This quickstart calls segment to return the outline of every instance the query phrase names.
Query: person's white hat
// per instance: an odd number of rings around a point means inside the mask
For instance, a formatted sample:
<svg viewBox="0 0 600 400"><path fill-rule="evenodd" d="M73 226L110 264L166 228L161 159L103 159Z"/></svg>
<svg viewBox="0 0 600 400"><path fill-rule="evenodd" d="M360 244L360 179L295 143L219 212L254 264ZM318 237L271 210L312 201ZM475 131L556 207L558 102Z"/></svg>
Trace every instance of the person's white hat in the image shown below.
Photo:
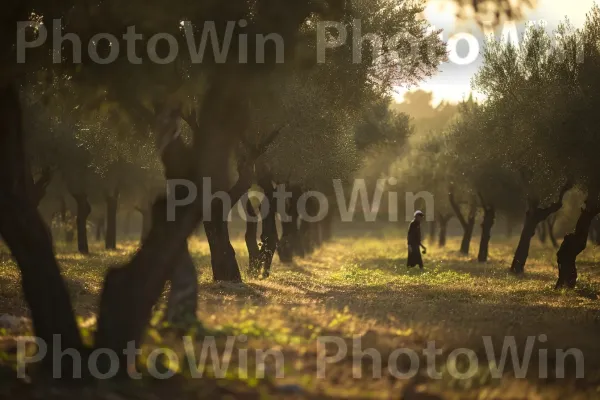
<svg viewBox="0 0 600 400"><path fill-rule="evenodd" d="M424 213L422 211L418 210L417 211L416 210L414 214L415 218L417 216L424 216Z"/></svg>

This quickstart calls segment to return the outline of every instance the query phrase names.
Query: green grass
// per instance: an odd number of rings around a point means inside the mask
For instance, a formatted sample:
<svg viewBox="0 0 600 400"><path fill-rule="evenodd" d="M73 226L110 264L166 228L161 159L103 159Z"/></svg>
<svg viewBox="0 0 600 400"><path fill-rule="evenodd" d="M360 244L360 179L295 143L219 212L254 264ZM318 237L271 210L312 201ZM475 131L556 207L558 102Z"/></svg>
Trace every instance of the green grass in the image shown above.
<svg viewBox="0 0 600 400"><path fill-rule="evenodd" d="M445 250L430 246L423 270L405 268L405 240L391 236L384 239L368 238L344 238L327 244L312 255L291 265L281 265L276 257L272 277L267 280L248 280L243 284L219 284L211 282L208 247L205 242L193 238L190 248L200 273L199 317L207 331L221 337L228 335L247 335L249 349L276 348L285 353L285 380L269 379L259 382L232 374L229 381L244 381L248 387L259 387L263 397L285 397L275 389L285 383L303 386L303 397L364 398L399 398L409 382L386 375L383 379L352 378L352 354L328 369L327 380L316 379L316 341L319 336L336 335L349 342L357 335L363 338L363 347L375 347L387 356L396 348L409 348L420 352L431 339L444 350L443 359L454 349L464 347L472 349L479 355L483 354L482 336L489 335L499 344L505 335L513 335L520 341L531 335L547 334L549 349L578 347L585 355L585 379L577 382L571 379L563 380L516 379L509 374L500 380L490 378L488 365L481 361L476 376L469 380L454 380L447 371L443 371L443 379L423 382L419 387L430 393L444 393L444 398L501 399L531 399L598 398L600 391L600 304L594 295L600 292L599 249L591 247L580 257L580 285L576 291L556 291L552 289L557 273L554 263L555 250L535 242L523 277L515 277L508 272L514 242L492 242L490 263L482 264L457 252L458 242L452 239ZM102 251L100 244L93 244L91 257L82 257L65 245L59 245L59 260L73 298L76 311L88 324L92 324L104 274L109 266L123 262L136 248L136 243L124 243L117 252ZM27 310L21 296L18 270L7 255L0 257L0 309L4 313L27 316ZM247 254L242 240L234 240L234 245L242 269L247 267ZM150 340L149 347L170 343L175 349L179 345L169 337ZM474 239L472 252L476 251L477 244Z"/></svg>

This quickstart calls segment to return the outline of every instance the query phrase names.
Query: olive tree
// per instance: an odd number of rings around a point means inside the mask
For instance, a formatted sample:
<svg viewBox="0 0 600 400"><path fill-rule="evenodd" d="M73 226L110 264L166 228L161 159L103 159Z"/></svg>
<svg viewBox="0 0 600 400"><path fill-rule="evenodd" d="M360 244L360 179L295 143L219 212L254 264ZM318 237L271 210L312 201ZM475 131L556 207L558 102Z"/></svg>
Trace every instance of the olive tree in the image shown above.
<svg viewBox="0 0 600 400"><path fill-rule="evenodd" d="M516 176L522 187L527 207L523 228L511 267L513 273L523 273L529 251L530 243L538 225L562 207L564 194L572 187L571 175L565 163L555 156L558 148L560 135L566 131L565 124L568 116L563 95L564 84L557 79L551 40L543 27L531 26L527 31L520 47L493 41L487 43L484 54L484 63L474 80L474 88L487 95L486 114L491 122L488 126L486 143L493 151L494 157Z"/></svg>

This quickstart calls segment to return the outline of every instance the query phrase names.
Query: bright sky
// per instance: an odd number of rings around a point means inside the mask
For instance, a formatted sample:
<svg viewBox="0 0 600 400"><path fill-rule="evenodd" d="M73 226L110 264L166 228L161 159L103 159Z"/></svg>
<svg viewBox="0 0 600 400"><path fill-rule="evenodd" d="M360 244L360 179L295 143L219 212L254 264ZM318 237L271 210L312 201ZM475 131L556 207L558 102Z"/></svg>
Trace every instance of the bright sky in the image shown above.
<svg viewBox="0 0 600 400"><path fill-rule="evenodd" d="M480 64L481 59L479 56L476 61L468 65L443 64L438 74L424 82L417 87L409 90L416 90L420 89L433 92L435 105L442 101L459 102L470 95L470 81ZM577 27L583 26L586 14L591 8L595 0L538 0L538 7L527 12L527 21L534 21L545 20L551 32L566 17ZM476 24L457 21L455 17L456 10L454 5L442 0L430 0L425 13L428 20L438 29L443 29L443 39L446 43L449 38L458 33L469 33L478 38L478 42L483 45L484 34ZM461 57L466 57L468 51L466 41L462 40L456 50ZM396 97L398 101L402 101L403 95L409 89L405 88L397 88ZM524 27L525 21L517 23L517 29L520 30ZM498 37L502 34L497 32Z"/></svg>

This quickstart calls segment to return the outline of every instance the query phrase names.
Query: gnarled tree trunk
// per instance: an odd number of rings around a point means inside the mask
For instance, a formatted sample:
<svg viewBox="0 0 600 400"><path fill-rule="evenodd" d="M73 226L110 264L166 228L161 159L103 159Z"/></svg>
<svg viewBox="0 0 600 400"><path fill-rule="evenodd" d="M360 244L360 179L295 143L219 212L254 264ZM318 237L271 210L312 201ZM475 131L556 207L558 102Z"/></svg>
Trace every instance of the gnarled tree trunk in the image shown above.
<svg viewBox="0 0 600 400"><path fill-rule="evenodd" d="M561 190L558 201L545 208L540 208L538 199L529 199L523 227L519 241L511 266L511 272L518 274L524 273L526 261L528 257L531 240L535 234L537 225L562 208L565 193L573 186L568 182Z"/></svg>
<svg viewBox="0 0 600 400"><path fill-rule="evenodd" d="M203 222L210 249L211 255L211 263L214 281L218 281L241 282L242 280L234 249L230 241L227 218L224 214L223 202L217 201L211 206L211 220Z"/></svg>
<svg viewBox="0 0 600 400"><path fill-rule="evenodd" d="M515 273L523 273L525 264L528 257L531 240L535 234L537 223L539 223L535 217L535 210L528 210L526 215L521 233L511 266L511 271Z"/></svg>
<svg viewBox="0 0 600 400"><path fill-rule="evenodd" d="M569 288L574 288L577 282L577 278L576 257L586 248L590 227L594 219L600 212L600 205L595 195L588 197L585 208L582 209L575 228L574 232L567 234L564 239L557 253L557 260L559 272L559 276L555 287L556 289L564 287Z"/></svg>
<svg viewBox="0 0 600 400"><path fill-rule="evenodd" d="M478 262L485 262L488 260L489 246L489 242L491 238L491 230L495 222L495 207L490 204L485 204L483 208L484 214L483 219L481 226L482 230L479 249L478 256Z"/></svg>

